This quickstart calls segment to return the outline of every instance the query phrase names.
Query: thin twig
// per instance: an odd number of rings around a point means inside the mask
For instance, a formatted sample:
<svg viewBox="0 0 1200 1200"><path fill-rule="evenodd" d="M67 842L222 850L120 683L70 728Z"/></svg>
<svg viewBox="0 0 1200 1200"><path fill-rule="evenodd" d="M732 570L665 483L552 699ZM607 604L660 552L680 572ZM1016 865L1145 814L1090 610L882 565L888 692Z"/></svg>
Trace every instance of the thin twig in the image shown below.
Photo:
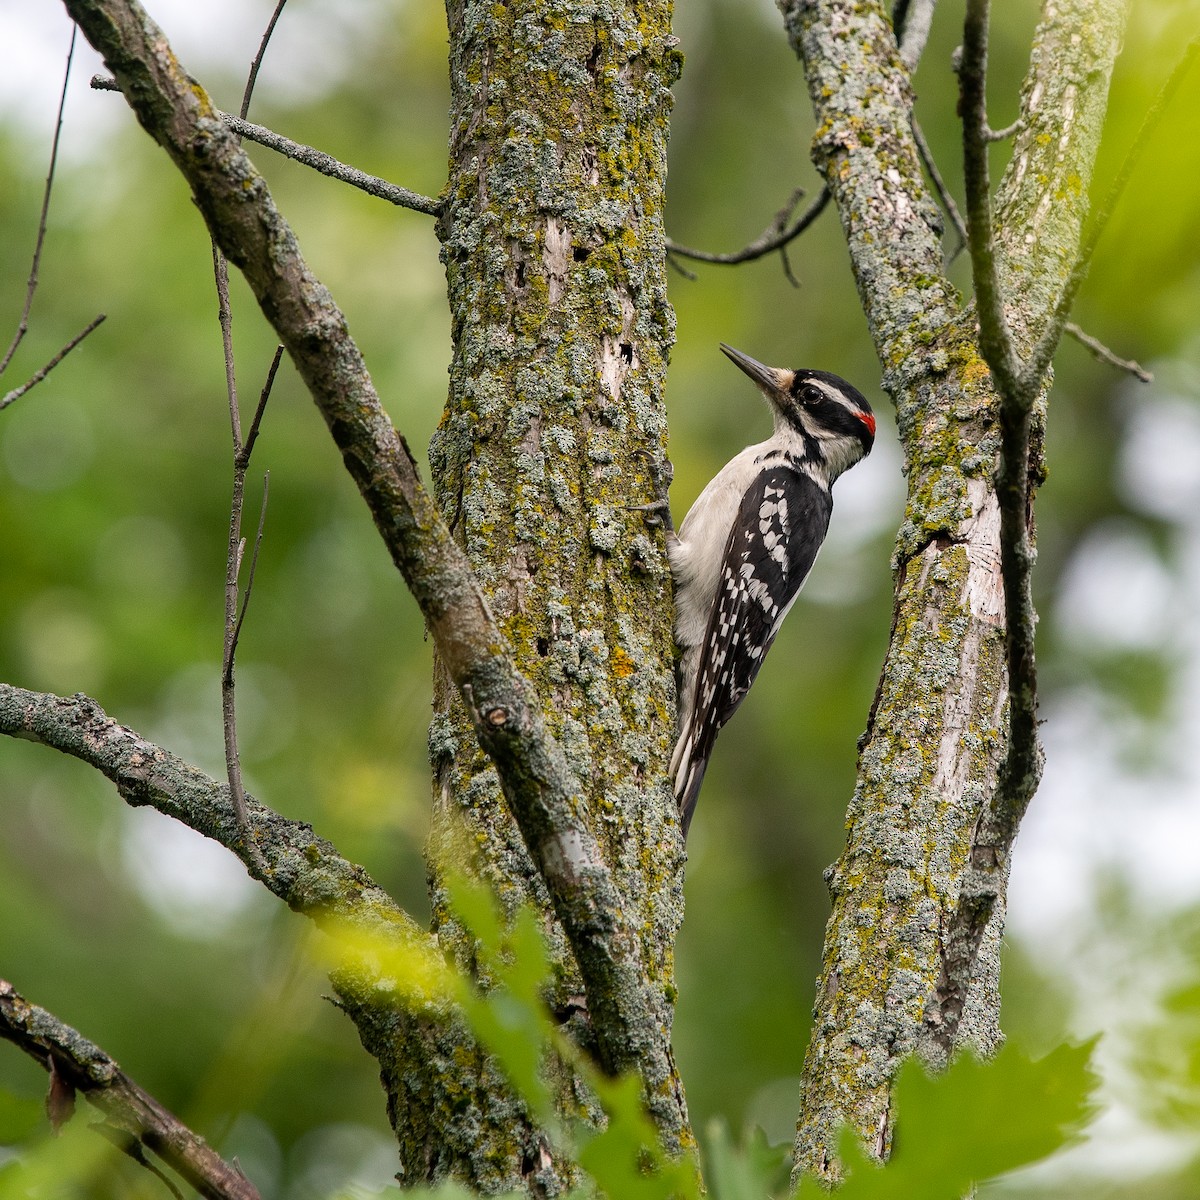
<svg viewBox="0 0 1200 1200"><path fill-rule="evenodd" d="M947 257L947 263L952 262L968 244L968 234L966 224L956 203L938 168L930 147L919 123L914 119L911 126L918 153L939 198L941 205L948 216L959 238L959 243Z"/></svg>
<svg viewBox="0 0 1200 1200"><path fill-rule="evenodd" d="M96 317L41 368L37 371L23 384L5 394L0 400L0 411L25 394L42 381L55 367L106 319L106 314L101 313Z"/></svg>
<svg viewBox="0 0 1200 1200"><path fill-rule="evenodd" d="M248 581L239 607L239 577L245 548L241 530L246 475L265 409L284 348L278 346L253 418L249 437L243 442L235 373L227 261L214 240L212 245L233 449L233 480L225 584L225 618L221 687L225 754L230 793L237 820L255 866L265 874L267 866L251 835L241 770L237 733L235 667L237 646L249 604L266 515L268 474L265 479L257 533ZM278 0L250 69L241 105L241 120L248 114L259 69L286 0Z"/></svg>
<svg viewBox="0 0 1200 1200"><path fill-rule="evenodd" d="M260 396L242 452L247 466L256 441L267 402L270 396L276 375L286 348L278 344L263 387Z"/></svg>
<svg viewBox="0 0 1200 1200"><path fill-rule="evenodd" d="M986 130L984 135L987 141L993 143L1003 141L1012 137L1019 131L1023 124L1023 120L1019 117L1013 123L1001 129L993 129L989 126Z"/></svg>
<svg viewBox="0 0 1200 1200"><path fill-rule="evenodd" d="M259 70L267 48L277 23L288 0L279 0L261 39L259 47L250 69L245 87L239 115L243 121L247 118Z"/></svg>
<svg viewBox="0 0 1200 1200"><path fill-rule="evenodd" d="M1154 375L1134 360L1124 359L1118 356L1110 349L1097 339L1083 331L1076 323L1067 321L1063 327L1063 331L1087 348L1098 360L1133 375L1143 383L1152 383Z"/></svg>
<svg viewBox="0 0 1200 1200"><path fill-rule="evenodd" d="M236 634L240 626L238 611L238 582L244 546L241 529L246 469L237 394L232 341L232 322L228 282L227 262L214 243L213 261L226 375L227 396L232 435L234 468L224 589L224 637L221 679L222 713L226 768L231 800L237 822L255 866L265 873L266 865L251 835L241 769L237 734L235 668Z"/></svg>
<svg viewBox="0 0 1200 1200"><path fill-rule="evenodd" d="M250 599L262 542L269 494L269 470L264 473L262 496L258 523L247 581L231 639L230 656L231 666Z"/></svg>
<svg viewBox="0 0 1200 1200"><path fill-rule="evenodd" d="M718 265L733 265L758 259L783 248L807 229L828 205L831 195L828 187L823 187L817 198L793 225L787 224L804 193L804 189L798 189L759 237L739 251L722 254L685 247L669 239L666 244L667 254Z"/></svg>
<svg viewBox="0 0 1200 1200"><path fill-rule="evenodd" d="M442 201L418 193L343 163L324 152L292 140L271 130L219 110L217 114L237 136L259 144L334 179L338 180L394 205L431 216L440 215L442 208ZM120 91L116 81L108 77L98 75L92 79L91 86L98 90Z"/></svg>
<svg viewBox="0 0 1200 1200"><path fill-rule="evenodd" d="M6 370L28 329L28 321L34 296L38 285L40 260L47 228L49 206L52 192L70 74L76 39L77 27L73 25L61 92L54 135L48 174L46 179L34 253L22 312L16 332L0 364L0 376Z"/></svg>
<svg viewBox="0 0 1200 1200"><path fill-rule="evenodd" d="M260 1193L239 1169L221 1159L204 1141L184 1125L157 1100L131 1080L108 1054L48 1011L27 1002L8 981L0 980L0 1036L18 1047L52 1073L58 1086L82 1092L89 1102L106 1115L100 1130L115 1141L117 1133L125 1135L118 1144L148 1167L140 1151L149 1150L186 1180L206 1200L260 1200Z"/></svg>

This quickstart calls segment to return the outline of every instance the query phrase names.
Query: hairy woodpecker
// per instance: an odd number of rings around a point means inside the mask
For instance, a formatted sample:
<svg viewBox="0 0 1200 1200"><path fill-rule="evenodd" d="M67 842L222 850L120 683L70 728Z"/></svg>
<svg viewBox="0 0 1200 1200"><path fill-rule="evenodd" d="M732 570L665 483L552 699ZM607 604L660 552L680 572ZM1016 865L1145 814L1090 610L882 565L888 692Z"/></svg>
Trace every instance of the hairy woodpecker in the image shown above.
<svg viewBox="0 0 1200 1200"><path fill-rule="evenodd" d="M876 423L867 399L847 381L825 371L773 369L722 343L721 350L756 383L774 411L773 436L738 453L707 485L675 534L668 529L667 551L676 589L675 637L682 654L679 665L679 735L670 766L685 837L716 736L744 699L825 538L832 508L831 486L836 478L870 452Z"/></svg>

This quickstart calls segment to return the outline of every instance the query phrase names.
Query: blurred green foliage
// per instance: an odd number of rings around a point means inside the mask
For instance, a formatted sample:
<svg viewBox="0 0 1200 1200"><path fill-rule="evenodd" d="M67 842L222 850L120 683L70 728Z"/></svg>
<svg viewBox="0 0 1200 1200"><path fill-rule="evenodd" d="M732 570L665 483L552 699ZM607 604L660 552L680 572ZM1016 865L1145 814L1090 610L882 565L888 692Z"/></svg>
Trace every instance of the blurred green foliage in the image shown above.
<svg viewBox="0 0 1200 1200"><path fill-rule="evenodd" d="M94 92L70 109L32 326L4 384L15 387L101 309L109 321L38 389L0 415L0 679L31 688L92 694L115 716L215 774L223 772L218 688L230 451L208 240L177 174L128 118L92 145L70 140L80 104L118 110L120 97ZM821 871L839 854L855 756L889 631L889 549L903 502L901 462L833 211L790 250L797 291L774 259L671 278L679 330L669 387L677 517L731 452L770 427L765 409L715 349L721 339L773 363L827 367L856 381L882 412L875 455L840 485L831 538L756 687L718 748L689 844L688 917L679 948L676 1048L696 1125L761 1126L771 1143L789 1142L827 902ZM88 769L30 745L0 743L0 970L30 998L75 1024L276 1197L331 1195L350 1180L382 1186L395 1168L378 1082L350 1024L325 1002L309 929L247 883L239 865L150 813L129 811ZM250 791L289 816L311 821L419 916L423 911L430 655L417 609L404 592L313 407L286 366L275 388L251 474L272 471L267 533L239 661L242 758ZM755 238L796 185L819 188L806 151L813 123L801 75L770 0L683 0L676 21L687 61L673 120L667 232L682 243L727 251ZM1117 521L1175 578L1187 552L1177 519L1140 501L1121 464L1126 433L1150 405L1127 379L1066 342L1057 360L1047 451L1052 474L1039 499L1041 647L1048 698L1094 688L1151 739L1178 689L1179 662L1167 638L1131 648L1074 640L1060 582L1091 535ZM252 148L311 263L344 308L393 419L419 453L441 416L450 339L433 225ZM1122 354L1153 361L1173 396L1192 406L1200 389L1200 193L1196 187L1200 80L1188 80L1101 244L1077 318ZM270 57L251 117L373 172L435 195L445 175L445 28L438 4L358 5L368 32L308 90ZM1198 22L1183 0L1138 0L1115 83L1100 180L1113 176L1159 83ZM33 244L48 143L0 117L0 297L15 326ZM950 55L961 33L962 0L943 0L917 80L919 116L953 190L960 179ZM151 1195L158 1186L76 1124L29 1161L78 1161L77 1195ZM1070 1017L1068 991L1018 955L1006 971L1006 1021L1056 1045ZM1014 0L993 15L992 124L1012 120L1037 5ZM235 336L244 406L256 399L274 345L245 288L234 280ZM0 1053L0 1129L23 1138L46 1079L16 1053ZM236 109L256 34L201 80L223 107ZM44 107L52 112L59 81L46 77Z"/></svg>

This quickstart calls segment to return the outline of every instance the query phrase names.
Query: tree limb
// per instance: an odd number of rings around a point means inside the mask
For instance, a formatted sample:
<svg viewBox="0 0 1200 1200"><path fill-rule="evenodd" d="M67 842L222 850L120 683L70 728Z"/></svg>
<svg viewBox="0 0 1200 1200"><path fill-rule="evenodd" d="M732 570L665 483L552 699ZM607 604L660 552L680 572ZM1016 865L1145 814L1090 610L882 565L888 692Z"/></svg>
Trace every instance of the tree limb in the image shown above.
<svg viewBox="0 0 1200 1200"><path fill-rule="evenodd" d="M237 136L261 145L330 177L350 185L396 206L434 216L440 213L442 206L440 201L374 176L341 162L327 153L297 142L262 126L221 110L213 111ZM91 86L98 90L121 91L116 79L98 75L91 80Z"/></svg>
<svg viewBox="0 0 1200 1200"><path fill-rule="evenodd" d="M465 555L420 480L412 455L386 415L340 309L305 264L293 233L272 201L268 188L196 82L186 75L160 31L135 0L64 0L68 11L103 57L147 132L165 149L189 183L215 242L243 274L317 404L394 560L418 603L472 720L480 744L494 763L526 846L541 873L582 973L601 1064L610 1071L637 1069L647 1082L647 1104L668 1144L678 1145L687 1115L666 1082L675 1076L642 965L637 933L589 826L584 796L561 748L547 732L535 691L518 672Z"/></svg>
<svg viewBox="0 0 1200 1200"><path fill-rule="evenodd" d="M111 781L124 800L133 807L150 806L222 845L251 867L249 853L241 838L226 786L109 717L96 702L81 693L67 698L0 684L0 734L40 743L89 764ZM341 857L334 846L316 835L308 824L288 819L247 797L248 819L271 868L265 886L294 910L323 924L331 921L369 931L385 929L416 946L426 946L428 937L361 868Z"/></svg>
<svg viewBox="0 0 1200 1200"><path fill-rule="evenodd" d="M140 1161L140 1148L148 1149L185 1179L206 1200L259 1200L261 1194L239 1169L229 1164L147 1092L132 1081L104 1051L50 1013L26 1001L8 981L0 980L0 1036L19 1047L49 1071L56 1087L82 1092L91 1104L105 1114L106 1122L99 1128Z"/></svg>
<svg viewBox="0 0 1200 1200"><path fill-rule="evenodd" d="M816 199L794 223L788 224L797 204L804 194L803 189L798 189L759 237L740 250L728 253L715 253L686 247L668 239L665 246L668 254L713 264L734 265L755 260L785 247L807 229L825 209L830 199L829 189L823 186Z"/></svg>
<svg viewBox="0 0 1200 1200"><path fill-rule="evenodd" d="M994 482L1000 511L1000 564L1004 596L1008 722L1006 755L972 836L958 902L945 926L942 972L924 1017L931 1048L944 1057L955 1046L984 931L1003 902L1013 842L1041 778L1043 754L1037 734L1036 615L1032 600L1032 493L1042 469L1034 444L1036 413L1050 359L1091 251L1080 244L1087 190L1107 103L1108 83L1124 29L1124 3L1065 0L1045 6L1023 95L1019 139L996 212L1004 214L1004 248L993 242L987 170L986 67L988 0L968 0L960 76L970 244L982 349L999 393L1000 454ZM1022 288L1022 304L1005 300L997 272L1002 258L1005 289ZM1067 186L1078 197L1075 204L1053 203L1058 186ZM1029 244L1045 239L1035 257Z"/></svg>

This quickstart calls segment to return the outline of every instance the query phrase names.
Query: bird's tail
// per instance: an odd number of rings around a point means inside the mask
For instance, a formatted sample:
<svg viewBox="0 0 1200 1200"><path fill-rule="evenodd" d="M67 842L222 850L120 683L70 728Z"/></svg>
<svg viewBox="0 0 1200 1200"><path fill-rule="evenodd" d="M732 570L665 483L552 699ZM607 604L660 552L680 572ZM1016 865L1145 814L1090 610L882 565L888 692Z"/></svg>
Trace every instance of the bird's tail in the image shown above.
<svg viewBox="0 0 1200 1200"><path fill-rule="evenodd" d="M681 830L686 839L707 765L708 755L696 752L694 723L689 719L676 744L672 757L671 766L674 794L679 809Z"/></svg>

